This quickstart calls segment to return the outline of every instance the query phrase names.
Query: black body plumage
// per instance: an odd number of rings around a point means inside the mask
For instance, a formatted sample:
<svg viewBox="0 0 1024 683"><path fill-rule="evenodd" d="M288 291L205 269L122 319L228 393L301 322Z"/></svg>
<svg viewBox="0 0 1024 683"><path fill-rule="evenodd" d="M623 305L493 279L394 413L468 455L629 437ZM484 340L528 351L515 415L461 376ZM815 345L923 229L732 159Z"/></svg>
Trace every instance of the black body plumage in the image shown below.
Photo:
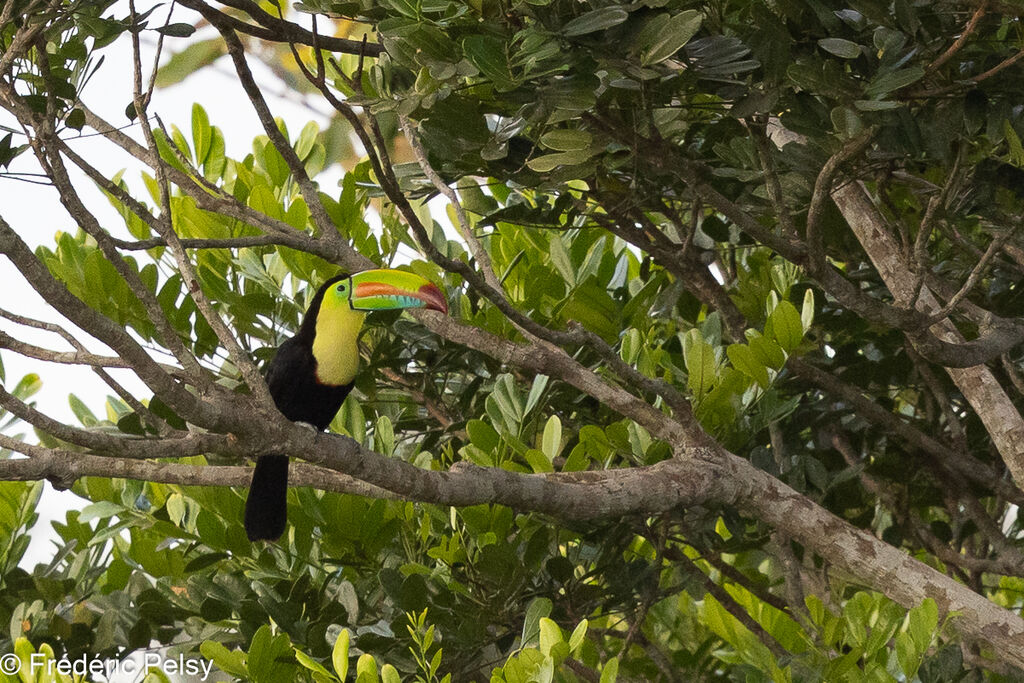
<svg viewBox="0 0 1024 683"><path fill-rule="evenodd" d="M292 421L308 423L320 431L327 428L353 387L352 383L341 385L326 385L319 382L316 374L317 364L313 354L313 343L316 332L316 322L324 294L329 287L348 276L340 275L325 282L314 296L298 332L280 346L267 368L266 379L270 393L279 411ZM288 457L283 455L267 455L258 457L245 507L244 524L249 540L276 540L284 532L287 516Z"/></svg>

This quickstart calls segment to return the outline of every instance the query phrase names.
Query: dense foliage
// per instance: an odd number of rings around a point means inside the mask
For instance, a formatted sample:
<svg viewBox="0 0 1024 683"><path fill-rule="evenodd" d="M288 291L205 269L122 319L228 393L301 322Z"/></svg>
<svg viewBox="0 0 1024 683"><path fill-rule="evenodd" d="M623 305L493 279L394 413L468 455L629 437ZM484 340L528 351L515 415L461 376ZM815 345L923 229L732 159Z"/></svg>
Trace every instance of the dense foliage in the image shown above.
<svg viewBox="0 0 1024 683"><path fill-rule="evenodd" d="M1024 242L1013 232L1022 215L1021 22L1013 6L863 0L833 7L814 1L749 2L504 0L304 1L289 9L268 3L185 0L165 22L167 8L19 0L4 7L0 29L0 103L11 118L0 144L0 169L35 160L63 198L70 220L34 257L82 303L148 349L166 350L199 398L250 394L241 357L263 364L297 325L318 282L356 263L348 247L375 264L408 267L447 288L455 321L483 341L461 343L429 318L376 318L362 339L364 372L331 428L381 455L436 472L475 466L535 475L639 469L684 456L680 447L606 397L618 389L685 423L686 409L714 442L799 492L810 510L823 508L1016 614L1022 607L1019 447L1024 391L1020 338ZM241 526L244 475L234 444L151 456L195 469L143 469L104 438L137 444L216 428L185 412L175 392L110 396L99 415L96 397L70 396L79 426L51 425L28 404L39 377L0 393L0 406L34 426L39 446L23 446L17 418L2 424L0 479L50 479L91 502L60 524L52 563L20 567L42 488L38 480L0 483L0 651L116 656L155 646L211 658L225 680L568 680L1012 680L1021 658L956 623L960 607L936 594L911 605L882 565L857 574L824 529L818 545L795 526L764 523L749 485L730 499L595 518L489 503L452 507L387 486L346 490L317 470L289 493L289 530L279 544L251 546ZM244 159L225 155L226 121L210 121L198 91L191 121L163 129L151 118L144 90L123 93L126 119L104 123L88 110L89 78L107 49L141 37L170 51L154 81L187 92L189 74L220 59L265 59L285 85L336 110L330 126L272 120ZM74 153L74 131L99 131L147 167L107 179ZM540 353L552 343L605 388L594 392L502 352L495 338ZM33 458L104 456L121 469L22 475L12 450ZM82 168L123 218L123 225L100 225L78 198L64 163ZM866 240L849 205L828 196L862 183L886 232ZM948 317L973 361L960 371L926 330ZM962 381L980 367L1002 398L978 405ZM54 352L19 342L13 325L0 348L54 360ZM310 184L336 162L345 169L339 186ZM14 239L0 232L1 250L25 273ZM426 203L447 184L447 222ZM82 347L75 363L114 365ZM231 349L210 313L227 323L239 346ZM190 358L215 387L191 375Z"/></svg>

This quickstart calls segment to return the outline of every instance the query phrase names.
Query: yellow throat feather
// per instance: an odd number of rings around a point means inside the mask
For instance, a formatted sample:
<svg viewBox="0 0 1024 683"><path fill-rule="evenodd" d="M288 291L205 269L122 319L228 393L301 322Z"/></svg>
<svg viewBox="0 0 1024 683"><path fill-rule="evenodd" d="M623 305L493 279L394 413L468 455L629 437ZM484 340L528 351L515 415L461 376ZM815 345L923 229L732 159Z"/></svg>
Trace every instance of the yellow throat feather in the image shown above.
<svg viewBox="0 0 1024 683"><path fill-rule="evenodd" d="M317 364L316 376L320 383L334 386L347 384L353 381L358 371L359 357L357 341L366 313L352 310L346 298L325 295L317 315L312 352Z"/></svg>

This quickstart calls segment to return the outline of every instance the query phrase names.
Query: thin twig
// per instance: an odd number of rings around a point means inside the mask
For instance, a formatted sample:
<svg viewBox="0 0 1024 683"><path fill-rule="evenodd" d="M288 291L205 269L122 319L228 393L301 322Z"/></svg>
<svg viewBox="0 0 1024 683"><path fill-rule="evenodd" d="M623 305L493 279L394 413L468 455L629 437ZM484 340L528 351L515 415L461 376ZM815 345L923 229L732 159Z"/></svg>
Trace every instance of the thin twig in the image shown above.
<svg viewBox="0 0 1024 683"><path fill-rule="evenodd" d="M966 280L959 290L951 297L941 309L931 315L931 322L937 323L947 318L974 287L986 269L989 263L1000 250L1002 246L1014 231L1011 229L996 237L990 244L988 248L974 267Z"/></svg>
<svg viewBox="0 0 1024 683"><path fill-rule="evenodd" d="M1008 354L1003 353L1000 358L1003 368L1018 393L1024 396L1024 378L1012 362Z"/></svg>
<svg viewBox="0 0 1024 683"><path fill-rule="evenodd" d="M755 144L764 177L765 187L777 218L784 234L792 238L797 237L797 231L788 207L785 202L785 197L779 177L774 155L774 145L771 144L766 132L766 124L752 123L747 127Z"/></svg>
<svg viewBox="0 0 1024 683"><path fill-rule="evenodd" d="M276 42L284 41L322 48L331 52L349 54L359 54L363 53L376 57L383 53L383 46L376 43L365 45L360 41L329 36L318 36L294 23L281 20L266 12L257 3L246 0L222 0L224 5L247 12L261 26L254 26L225 13L217 12L216 21L237 31L248 34L261 39ZM201 13L212 11L200 0L178 0L179 4ZM205 18L213 23L213 19L204 14Z"/></svg>
<svg viewBox="0 0 1024 683"><path fill-rule="evenodd" d="M141 420L159 435L170 433L172 429L163 418L158 416L140 402L106 371L105 367L118 367L113 365L89 363L96 374L139 415ZM92 353L73 335L62 326L25 317L0 309L0 316L18 324L56 334L69 343L75 351L76 358L101 358ZM165 371L172 375L180 373L179 369L169 366L164 366ZM62 362L56 359L44 359L54 362ZM125 363L125 367L134 369L130 364ZM121 362L126 362L121 358L116 359Z"/></svg>
<svg viewBox="0 0 1024 683"><path fill-rule="evenodd" d="M420 141L416 130L409 118L403 114L398 114L399 123L422 171L438 191L449 200L456 214L456 226L483 274L485 280L495 292L503 292L502 286L494 271L490 256L474 233L468 216L457 194L437 173L430 164Z"/></svg>
<svg viewBox="0 0 1024 683"><path fill-rule="evenodd" d="M833 189L833 184L841 166L867 148L876 133L875 128L871 127L846 142L841 149L828 159L816 179L807 215L806 230L806 238L808 255L807 264L808 269L815 273L825 268L825 257L821 224L826 202L830 199Z"/></svg>
<svg viewBox="0 0 1024 683"><path fill-rule="evenodd" d="M937 70L953 57L964 45L969 37L973 34L980 20L987 13L988 0L982 0L969 20L962 32L943 54L938 57L925 67L925 73L929 74Z"/></svg>

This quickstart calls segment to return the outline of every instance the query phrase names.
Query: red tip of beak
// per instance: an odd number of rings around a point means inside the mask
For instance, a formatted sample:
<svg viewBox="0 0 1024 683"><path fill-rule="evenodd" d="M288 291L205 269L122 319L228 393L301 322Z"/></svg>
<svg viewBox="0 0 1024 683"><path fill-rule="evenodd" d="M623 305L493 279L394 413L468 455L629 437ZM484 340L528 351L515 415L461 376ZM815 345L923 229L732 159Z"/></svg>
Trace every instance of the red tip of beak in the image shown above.
<svg viewBox="0 0 1024 683"><path fill-rule="evenodd" d="M445 314L448 314L448 303L443 291L431 282L419 288L418 295L426 304L425 308L439 311Z"/></svg>

